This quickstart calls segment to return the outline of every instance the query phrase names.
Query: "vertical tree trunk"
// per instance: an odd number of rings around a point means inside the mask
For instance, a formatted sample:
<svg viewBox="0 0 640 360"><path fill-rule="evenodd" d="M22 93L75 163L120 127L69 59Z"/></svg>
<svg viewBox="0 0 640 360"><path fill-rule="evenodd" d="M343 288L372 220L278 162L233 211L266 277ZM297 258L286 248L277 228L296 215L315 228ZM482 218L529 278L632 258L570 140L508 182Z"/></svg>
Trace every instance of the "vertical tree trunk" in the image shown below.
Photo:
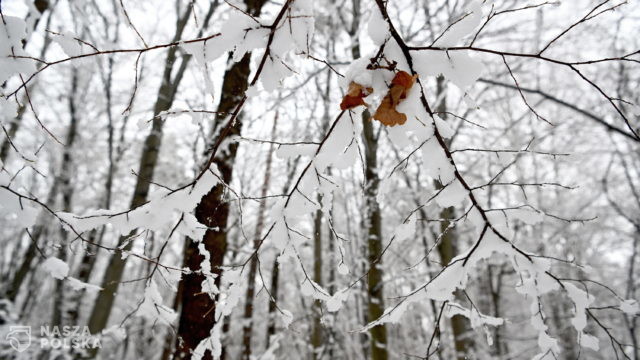
<svg viewBox="0 0 640 360"><path fill-rule="evenodd" d="M35 87L36 82L31 82L28 87L20 102L21 105L18 109L18 113L16 118L12 120L6 134L3 134L7 137L0 146L0 162L5 162L9 154L11 143L11 139L15 136L19 129L27 106L28 100L26 93L32 93ZM49 1L43 0L37 0L33 2L41 15L34 24L34 31L43 13L49 9ZM41 49L39 59L44 59L49 46L51 43L51 36L49 32L45 32L43 45ZM45 28L48 29L53 15L53 6L49 12ZM44 65L37 61L36 69L40 69ZM26 42L24 42L24 46L26 46Z"/></svg>
<svg viewBox="0 0 640 360"><path fill-rule="evenodd" d="M175 338L173 329L170 330L172 331L168 331L165 338L165 342L162 355L160 360L168 360L172 357L174 348ZM173 304L173 311L179 312L181 305L182 296L183 288L183 282L179 282L175 298ZM183 253L185 253L188 245L188 240L184 242Z"/></svg>
<svg viewBox="0 0 640 360"><path fill-rule="evenodd" d="M41 216L34 227L30 237L30 243L23 257L23 259L19 267L15 273L9 285L7 292L7 297L10 301L14 302L19 294L21 288L31 269L32 262L38 254L39 240L46 231L46 228L48 221ZM56 177L53 183L46 202L45 203L50 208L54 206L59 182L58 178Z"/></svg>
<svg viewBox="0 0 640 360"><path fill-rule="evenodd" d="M467 320L462 316L456 315L451 318L451 325L454 341L455 353L456 351L455 359L467 359L467 354L472 348L473 342L469 335L469 330L467 324ZM452 259L456 256L457 250L454 244L459 240L456 233L453 229L449 229L445 235L441 239L438 249L443 267L449 264ZM440 222L440 232L444 232L450 224L450 220L455 218L455 209L451 207L443 209L440 213L440 218L444 220Z"/></svg>
<svg viewBox="0 0 640 360"><path fill-rule="evenodd" d="M206 293L201 292L201 284L205 278L201 273L192 272L184 275L181 280L181 308L174 359L187 359L200 342L208 337L211 329L216 322L215 313L216 302ZM227 224L229 212L229 204L223 200L224 185L218 184L205 195L195 209L195 215L198 221L208 227L206 232L201 242L209 253L212 272L218 275L215 282L220 285L223 261L227 246ZM224 75L221 97L217 111L223 114L230 114L238 104L248 86L248 79L250 72L250 62L251 54L247 53L240 61L230 66ZM237 152L238 144L233 142L225 152L219 155L214 161L220 172L223 181L228 184L232 181L233 164ZM198 247L199 243L186 239L187 243L184 256L184 266L191 270L196 271L200 269L200 265L204 258L199 252ZM256 16L260 13L264 0L246 0L247 12L252 15ZM235 124L230 132L229 137L240 134L242 123L241 115L237 117ZM223 126L226 116L217 116L216 120L217 126ZM208 351L202 359L212 359L212 355ZM230 55L228 62L233 61Z"/></svg>
<svg viewBox="0 0 640 360"><path fill-rule="evenodd" d="M270 283L270 292L272 297L269 301L268 313L267 318L266 344L267 349L271 343L271 338L276 334L275 317L276 308L279 292L279 270L278 255L276 254L273 261ZM287 177L281 193L286 193L290 186L295 173L296 168L300 158L299 157L292 163L287 163Z"/></svg>
<svg viewBox="0 0 640 360"><path fill-rule="evenodd" d="M7 293L9 300L14 301L25 278L31 268L31 264L37 253L38 242L43 229L43 225L39 224L34 227L30 243L24 255L20 266L14 275L10 283L11 285ZM5 134L6 138L0 146L0 163L4 163L9 155L11 144L11 140L16 134L19 129L26 110L27 97L25 93L20 103L23 105L18 108L17 117L11 121L9 128ZM50 33L46 32L39 58L43 59L52 41ZM53 204L54 197L56 192L52 190L46 204ZM40 4L38 8L43 13L48 7L48 1L46 4ZM36 81L28 86L27 90L30 94L35 87ZM51 9L47 21L46 28L48 28L53 14ZM38 63L36 68L41 68L42 64Z"/></svg>
<svg viewBox="0 0 640 360"><path fill-rule="evenodd" d="M629 267L627 280L626 299L632 299L636 298L635 265L640 245L640 227L637 228L634 234L633 247L632 253L629 259ZM633 349L634 360L640 360L640 349L636 332L637 326L638 316L624 314L624 319L628 329L629 335Z"/></svg>
<svg viewBox="0 0 640 360"><path fill-rule="evenodd" d="M314 218L313 245L314 252L313 261L313 281L323 287L323 245L322 232L323 212L321 208L316 211ZM326 341L324 331L321 320L322 316L322 304L320 300L314 299L312 306L312 317L313 321L311 334L312 358L317 359L321 357L322 348ZM323 96L324 106L322 133L326 133L330 125L331 99L330 95L331 89L331 70L327 68L327 74L326 83ZM318 196L317 202L321 205L322 197ZM330 44L328 40L325 48L330 49Z"/></svg>
<svg viewBox="0 0 640 360"><path fill-rule="evenodd" d="M322 224L323 214L321 209L318 209L314 216L313 255L313 281L322 287L323 283L322 270L323 266L322 233ZM321 322L322 310L322 303L317 298L313 302L311 311L313 320L311 337L312 355L312 359L320 359L320 353L324 340L324 336Z"/></svg>
<svg viewBox="0 0 640 360"><path fill-rule="evenodd" d="M382 250L382 227L381 212L376 199L380 182L377 169L377 140L375 136L370 113L366 110L362 113L363 133L363 141L365 149L365 194L366 208L365 223L367 238L367 256L369 267L367 278L368 308L367 313L368 321L372 321L380 317L384 312L384 294L382 260L381 256ZM375 360L388 360L387 341L387 330L385 325L380 325L370 329L370 359ZM360 0L353 0L353 20L349 33L355 42L351 49L353 59L358 59L361 53L359 44L356 35L360 20Z"/></svg>
<svg viewBox="0 0 640 360"><path fill-rule="evenodd" d="M431 262L429 258L431 251L431 247L428 242L428 235L431 233L434 240L437 238L437 234L430 232L426 221L418 221L418 234L420 234L421 241L424 253L424 259L426 268L431 277L435 276L438 273L433 271ZM428 219L428 216L425 210L421 205L420 196L418 193L414 193L413 200L420 216L420 219ZM439 309L436 304L436 301L431 299L429 302L430 309L433 316L432 321L434 324L437 322ZM407 188L412 188L410 176L406 172L400 172L404 179ZM392 147L395 157L398 162L403 161L396 147L392 143ZM440 360L443 358L439 347L434 355ZM426 338L429 339L430 335Z"/></svg>
<svg viewBox="0 0 640 360"><path fill-rule="evenodd" d="M70 118L70 123L68 128L65 147L60 171L62 200L62 210L66 212L70 212L73 187L71 185L72 158L71 155L77 132L78 118L76 99L78 92L78 71L75 67L72 71L71 90L68 98ZM64 284L63 280L55 280L54 301L52 320L52 326L60 326L64 325L63 320L65 302L64 301ZM66 230L60 228L60 242L57 256L61 261L66 261L67 255L67 235Z"/></svg>
<svg viewBox="0 0 640 360"><path fill-rule="evenodd" d="M467 321L463 316L456 315L451 318L451 327L454 339L454 345L456 354L454 358L462 360L467 358L467 354L473 348L473 341ZM438 249L443 267L447 265L457 254L456 246L459 241L457 233L454 229L449 229L442 237ZM443 98L435 111L444 119L446 119L446 99L444 79L441 75L437 79L437 88L436 97ZM455 209L452 207L443 209L440 213L440 217L443 221L440 222L440 233L444 233L449 226L451 220L455 219ZM442 184L436 181L436 189L442 188Z"/></svg>
<svg viewBox="0 0 640 360"><path fill-rule="evenodd" d="M328 241L329 267L328 281L327 282L329 294L334 295L336 291L336 271L334 266L337 262L336 256L335 241L337 241L330 228L327 235ZM337 345L336 342L336 332L332 325L326 328L325 350L328 359L333 359ZM329 219L333 219L333 212L329 210ZM328 175L331 176L331 172L328 168ZM333 208L333 203L330 207Z"/></svg>
<svg viewBox="0 0 640 360"><path fill-rule="evenodd" d="M370 115L366 109L362 116L363 126L363 139L365 146L365 183L367 242L367 252L369 267L368 278L368 320L372 321L380 317L384 311L384 295L382 261L381 257L382 249L382 227L381 212L376 199L379 186L379 180L377 170L377 140L374 134L373 125L370 119ZM387 342L387 333L385 325L380 325L370 329L371 343L371 360L384 360L388 359Z"/></svg>
<svg viewBox="0 0 640 360"><path fill-rule="evenodd" d="M487 269L489 282L488 286L490 294L492 309L491 315L495 317L502 317L501 300L501 291L503 283L503 278L506 273L504 267L506 265L502 264L498 266L488 265ZM494 345L491 352L491 355L498 357L509 353L509 347L503 340L501 334L501 328L496 326L493 330ZM496 284L493 283L494 274L493 267L497 268L497 274L495 274Z"/></svg>
<svg viewBox="0 0 640 360"><path fill-rule="evenodd" d="M102 80L105 97L105 110L108 122L107 153L108 167L105 184L105 190L104 199L102 205L104 209L110 209L114 176L116 171L116 160L114 157L114 124L112 104L113 92L112 86L113 82L113 68L115 59L114 55L109 55L107 59L107 68L106 73L102 75ZM86 245L79 264L76 277L82 282L88 282L93 271L98 251L107 227L103 226L99 229L92 229L88 235L88 239L90 243ZM70 324L77 324L85 292L85 289L81 289L74 292L71 296L71 302L69 310L69 316ZM116 29L112 38L111 38L107 29L107 34L113 43L117 43L119 36L119 20L115 25ZM119 18L116 12L113 17ZM114 11L117 12L117 7L114 7ZM120 140L125 140L122 136ZM121 147L122 143L117 146ZM122 122L125 124L126 120Z"/></svg>
<svg viewBox="0 0 640 360"><path fill-rule="evenodd" d="M275 322L275 317L276 303L278 298L279 288L279 265L278 260L276 255L273 262L270 283L270 291L272 299L270 299L268 309L267 321L266 342L267 349L271 343L271 338L275 335L276 331Z"/></svg>
<svg viewBox="0 0 640 360"><path fill-rule="evenodd" d="M177 89L184 73L179 71L173 79L171 78L172 72L177 55L177 47L171 47L168 51L162 81L154 108L154 117L151 130L145 141L141 156L137 181L130 206L133 209L145 203L157 161L160 148L164 121L157 115L171 108ZM99 293L90 316L88 326L92 334L97 334L106 327L127 260L118 253L111 256L101 284L103 290ZM178 20L173 41L179 40L190 17L192 7L188 6L184 13ZM135 234L135 230L126 236L119 237L118 246L124 245L123 250L128 251L133 247L133 241L127 242L129 238ZM181 68L186 67L186 63L191 57L183 57ZM94 348L89 355L93 358L97 353L98 349Z"/></svg>
<svg viewBox="0 0 640 360"><path fill-rule="evenodd" d="M349 36L353 41L351 48L352 57L354 60L360 58L360 46L357 32L360 25L360 0L352 0L352 22L350 27L347 32ZM373 320L369 316L367 303L365 304L369 296L368 289L368 283L361 282L361 288L356 301L356 305L358 314L358 321L365 323ZM367 271L367 260L364 258L368 252L366 243L364 244L360 243L356 245L357 249L355 253L363 254L363 258L358 260L358 267L363 273ZM371 334L362 333L360 336L360 342L363 354L369 354L371 351ZM369 215L363 218L363 228L366 227L367 221ZM365 193L365 203L367 200ZM367 122L363 120L363 124ZM363 117L366 115L363 112Z"/></svg>
<svg viewBox="0 0 640 360"><path fill-rule="evenodd" d="M208 294L202 292L201 285L205 278L202 274L194 272L182 276L181 310L178 332L178 337L173 359L186 359L190 357L190 353L201 341L209 336L211 329L215 323L215 302ZM223 200L224 190L224 185L218 185L205 195L195 209L195 215L198 221L209 227L201 242L209 253L212 272L218 275L216 279L216 285L220 286L221 268L227 246L227 224L229 212L229 204ZM246 54L240 61L232 65L230 69L224 74L223 89L218 111L224 113L229 113L237 104L243 92L247 89L249 72L250 54ZM228 150L214 161L220 172L223 181L228 184L232 181L233 163L237 151L238 143L229 144ZM193 271L199 270L204 257L199 253L198 242L187 239L188 244L184 256L184 266ZM241 128L241 117L238 117L236 123L229 136L239 135ZM204 359L211 359L212 355L208 352ZM219 117L217 123L222 124L224 117Z"/></svg>
<svg viewBox="0 0 640 360"><path fill-rule="evenodd" d="M21 243L24 236L28 236L25 229L15 235L17 243L13 248L10 256L7 260L5 266L5 261L3 258L0 268L4 269L3 270L0 276L0 283L5 284L10 284L11 275L18 266L20 254L22 253L22 248ZM2 287L0 290L0 297L5 298L5 292L9 288Z"/></svg>
<svg viewBox="0 0 640 360"><path fill-rule="evenodd" d="M253 243L254 255L250 261L250 268L248 276L248 284L245 301L243 328L243 340L242 359L249 360L251 356L251 344L253 325L253 305L255 294L255 278L257 274L258 258L258 252L263 232L267 201L266 197L270 186L272 158L275 147L273 143L270 146L267 156L265 168L265 176L260 195L262 201L259 206ZM278 113L275 114L271 135L271 141L275 141L278 117Z"/></svg>

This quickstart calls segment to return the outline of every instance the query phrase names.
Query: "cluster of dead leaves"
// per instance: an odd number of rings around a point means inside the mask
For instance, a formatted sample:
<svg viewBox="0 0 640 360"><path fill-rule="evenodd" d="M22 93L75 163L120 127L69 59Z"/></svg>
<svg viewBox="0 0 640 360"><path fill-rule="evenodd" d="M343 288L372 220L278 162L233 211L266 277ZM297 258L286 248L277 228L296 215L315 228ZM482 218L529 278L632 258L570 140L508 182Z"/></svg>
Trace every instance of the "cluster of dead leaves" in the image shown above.
<svg viewBox="0 0 640 360"><path fill-rule="evenodd" d="M373 116L373 118L379 121L386 126L402 125L406 122L407 118L405 114L397 111L396 106L404 100L417 79L417 75L411 75L404 71L399 71L394 77L391 83L391 86ZM367 105L363 99L373 92L372 88L365 87L355 82L351 82L347 92L340 105L341 110L347 110L362 105Z"/></svg>

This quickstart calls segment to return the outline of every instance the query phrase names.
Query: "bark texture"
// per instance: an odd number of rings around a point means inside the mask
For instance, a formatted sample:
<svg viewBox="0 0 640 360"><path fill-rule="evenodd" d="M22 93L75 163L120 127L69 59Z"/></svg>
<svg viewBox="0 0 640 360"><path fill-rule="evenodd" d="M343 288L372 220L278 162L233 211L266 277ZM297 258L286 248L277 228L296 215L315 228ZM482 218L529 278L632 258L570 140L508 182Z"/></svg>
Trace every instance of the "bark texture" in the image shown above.
<svg viewBox="0 0 640 360"><path fill-rule="evenodd" d="M367 320L372 321L380 317L384 312L384 292L382 262L382 225L381 212L376 198L380 181L377 169L377 151L378 145L369 111L365 110L362 115L365 165L365 194L366 210L365 225L367 256L369 267L367 275ZM380 325L370 329L370 360L388 360L387 341L387 329L385 325ZM361 16L360 9L360 0L353 0L353 21L349 33L354 41L351 50L353 59L358 59L361 55L360 45L355 35L358 31Z"/></svg>
<svg viewBox="0 0 640 360"><path fill-rule="evenodd" d="M174 359L189 359L192 351L199 343L210 335L210 331L217 321L215 314L216 301L207 294L202 292L201 284L205 277L199 273L192 273L183 276L180 285L180 315ZM195 209L195 215L198 221L208 227L201 242L209 253L212 272L217 275L216 285L220 285L223 262L227 246L227 224L229 213L229 203L224 200L224 185L218 184L205 195ZM251 53L247 53L240 61L230 66L224 76L218 112L224 114L231 113L241 100L248 86ZM227 149L214 159L214 163L220 172L223 181L228 184L232 181L233 165L237 152L238 144L234 142ZM184 266L194 271L200 269L200 265L204 258L198 250L199 243L187 239L184 257ZM247 12L255 16L259 14L265 0L246 0ZM242 120L239 115L228 136L240 135ZM217 116L216 125L220 128L225 122L225 116ZM212 355L208 350L203 359L212 359Z"/></svg>
<svg viewBox="0 0 640 360"><path fill-rule="evenodd" d="M379 179L377 171L377 143L368 111L364 111L362 119L363 123L363 138L365 146L365 196L366 200L367 254L369 269L367 278L368 292L368 320L372 321L379 318L384 312L384 294L382 261L381 257L382 249L382 229L381 212L376 199L379 187ZM387 341L387 331L386 326L380 325L370 329L371 345L371 360L388 360Z"/></svg>

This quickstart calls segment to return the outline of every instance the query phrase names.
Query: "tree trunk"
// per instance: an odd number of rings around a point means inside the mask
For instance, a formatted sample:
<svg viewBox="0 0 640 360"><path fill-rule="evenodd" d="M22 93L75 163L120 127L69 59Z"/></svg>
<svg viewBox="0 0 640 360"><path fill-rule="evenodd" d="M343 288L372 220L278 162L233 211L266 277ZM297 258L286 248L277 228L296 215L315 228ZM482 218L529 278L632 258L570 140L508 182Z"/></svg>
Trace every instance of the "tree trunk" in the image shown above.
<svg viewBox="0 0 640 360"><path fill-rule="evenodd" d="M11 139L14 138L20 127L27 107L28 100L27 93L33 94L32 93L35 87L36 82L34 81L27 86L27 90L21 99L17 117L11 121L9 128L5 134L6 138L0 146L0 162L4 163L8 157L11 144ZM45 32L43 45L41 49L39 59L44 59L47 51L52 41L50 32ZM35 3L38 10L41 14L48 9L49 5L48 1L40 0L36 0ZM48 29L53 15L53 9L51 9L48 16L45 29ZM38 70L42 68L43 64L38 61L36 67ZM37 25L37 21L34 25L34 30Z"/></svg>
<svg viewBox="0 0 640 360"><path fill-rule="evenodd" d="M382 249L382 229L381 212L376 199L379 186L379 180L377 170L377 140L374 134L373 125L370 119L370 115L366 109L362 116L363 126L363 141L365 145L365 184L366 209L367 243L367 252L369 267L368 278L368 320L372 321L380 317L384 311L384 295L382 261L381 257ZM385 324L370 328L371 344L371 360L384 360L388 359L387 344L387 333Z"/></svg>
<svg viewBox="0 0 640 360"><path fill-rule="evenodd" d="M275 335L276 331L275 324L275 317L276 303L278 298L279 286L279 265L278 260L276 255L273 262L270 283L270 291L272 299L270 299L269 303L267 320L266 343L267 349L271 343L271 338Z"/></svg>
<svg viewBox="0 0 640 360"><path fill-rule="evenodd" d="M195 209L195 215L198 221L208 227L203 239L199 242L187 240L183 265L193 271L198 271L204 258L199 251L198 246L201 242L210 255L211 271L217 275L216 286L220 285L223 261L227 246L227 224L229 212L229 204L223 199L224 185L218 184L205 195ZM201 285L205 278L202 274L195 272L183 275L181 282L181 308L174 359L187 359L200 342L209 337L211 328L216 324L215 313L216 302L209 294L202 292ZM223 82L220 102L217 111L222 114L229 114L237 106L248 86L251 53L247 53L239 62L235 63L225 72ZM227 150L214 159L214 163L218 168L225 184L230 184L232 179L233 165L239 144L231 143ZM265 0L246 0L247 10L250 15L258 16ZM241 116L238 116L234 125L230 132L229 137L240 134L242 123ZM226 116L217 116L216 121L218 126L223 126ZM212 354L208 351L202 359L212 359ZM228 61L233 62L230 54Z"/></svg>
<svg viewBox="0 0 640 360"><path fill-rule="evenodd" d="M365 110L362 115L363 131L363 141L365 149L365 191L366 211L365 224L367 236L367 256L369 267L367 278L368 309L367 313L368 321L373 321L381 316L384 312L384 294L382 262L382 227L381 212L376 198L380 182L377 170L377 143L369 111ZM369 329L371 360L388 360L387 341L387 330L385 325L380 325ZM359 44L356 35L360 21L360 0L353 0L353 20L349 33L354 41L351 48L353 59L358 59L361 53Z"/></svg>
<svg viewBox="0 0 640 360"><path fill-rule="evenodd" d="M314 218L313 247L314 251L313 262L313 281L319 285L324 286L322 274L323 270L323 251L322 230L323 212L321 208L316 211ZM313 322L311 336L312 354L312 358L316 359L320 358L322 352L321 348L326 342L324 331L321 321L322 315L322 304L320 300L316 299L312 305L312 316ZM331 70L328 69L323 99L324 101L323 125L322 133L326 133L330 125L331 117L330 119L331 104L330 100L331 82ZM321 204L322 198L318 196L318 204ZM330 49L329 40L325 48Z"/></svg>
<svg viewBox="0 0 640 360"><path fill-rule="evenodd" d="M261 202L259 206L254 237L254 255L250 261L250 268L248 278L248 284L245 301L243 328L243 340L242 359L249 360L251 356L251 343L253 324L253 304L255 293L255 278L257 274L258 258L258 252L263 232L267 201L266 197L270 186L272 158L275 147L273 143L270 146L266 161L264 181L261 190ZM278 113L275 114L271 135L271 141L275 140L277 125Z"/></svg>
<svg viewBox="0 0 640 360"><path fill-rule="evenodd" d="M337 263L337 259L335 247L335 241L339 241L333 235L331 229L328 230L328 251L330 263L327 285L329 294L334 295L336 291L336 273L334 265ZM332 326L326 328L325 351L327 355L328 359L333 359L335 354L336 346L336 332ZM333 219L333 213L330 209L329 214L329 219ZM331 176L331 169L328 169L328 175ZM333 203L330 208L333 209Z"/></svg>
<svg viewBox="0 0 640 360"><path fill-rule="evenodd" d="M104 209L110 210L113 186L113 181L116 171L116 165L117 161L114 157L114 135L115 131L112 106L113 92L112 86L113 82L113 70L115 59L113 54L108 56L106 74L102 75L102 79L105 96L105 110L108 122L108 132L107 143L108 151L107 155L108 161L108 167L105 184L105 192L102 205ZM92 229L89 234L88 239L90 243L86 245L79 265L77 271L77 278L82 282L88 282L93 271L99 248L106 230L105 225L98 229ZM70 324L77 324L85 292L85 289L81 289L74 292L71 296L71 303L69 311ZM111 41L116 44L119 38L117 27L120 24L117 21L115 33ZM121 143L117 146L121 149L124 138L121 134ZM126 124L126 116L123 125ZM116 18L118 14L114 14Z"/></svg>
<svg viewBox="0 0 640 360"><path fill-rule="evenodd" d="M313 281L317 283L319 286L323 286L322 270L323 266L322 241L322 224L323 214L321 209L318 209L314 217L314 227L313 244L314 248L313 267ZM312 353L312 359L319 359L321 350L324 340L323 328L321 323L322 309L322 304L320 300L316 299L313 302L311 311L313 321L311 337Z"/></svg>
<svg viewBox="0 0 640 360"><path fill-rule="evenodd" d="M454 345L456 353L455 358L462 360L467 358L467 354L471 349L473 344L472 340L469 336L467 323L465 318L460 315L456 315L451 318L451 327L454 339ZM438 249L443 267L449 264L452 259L456 256L457 250L454 245L458 240L457 235L453 229L449 229L442 237ZM440 217L443 221L440 222L440 233L444 232L450 224L450 220L455 218L455 212L453 207L443 209L440 213Z"/></svg>
<svg viewBox="0 0 640 360"><path fill-rule="evenodd" d="M60 171L62 200L62 211L67 212L71 212L71 203L73 188L71 185L72 159L71 154L77 133L78 117L76 99L78 92L78 70L74 68L72 71L71 90L68 99L69 104L70 122L67 134L65 147ZM64 325L63 320L65 302L64 299L64 284L63 280L55 280L54 301L52 320L52 326L60 326ZM60 228L60 242L57 256L61 261L66 261L67 257L67 235L66 230Z"/></svg>
<svg viewBox="0 0 640 360"><path fill-rule="evenodd" d="M629 259L629 267L627 280L626 299L632 299L636 298L635 265L640 245L640 226L635 231L632 245L633 247L632 253ZM633 346L632 354L633 354L635 360L640 360L640 350L636 333L638 316L624 314L623 316L628 330L630 339Z"/></svg>
<svg viewBox="0 0 640 360"><path fill-rule="evenodd" d="M194 271L200 270L200 265L204 258L199 252L198 248L199 242L187 239L188 244L184 256L184 266L195 272L183 275L181 280L182 286L181 312L178 330L178 340L173 359L186 359L190 357L190 353L201 341L209 336L211 329L215 323L215 302L208 293L202 293L201 284L205 280L205 276ZM206 232L201 242L210 255L211 269L217 276L215 285L220 286L221 269L227 245L227 224L229 212L229 204L223 200L224 190L224 185L217 185L205 195L195 209L195 215L198 221L209 228ZM250 54L246 54L239 62L234 64L224 75L223 91L218 111L226 114L237 105L240 95L246 90L248 83ZM237 153L238 143L232 143L228 150L214 161L222 176L222 180L227 184L232 181L233 162ZM241 129L241 120L239 116L234 127L229 136L238 135ZM212 355L208 352L203 359L211 359ZM218 117L218 124L222 123L223 117Z"/></svg>
<svg viewBox="0 0 640 360"><path fill-rule="evenodd" d="M47 227L49 223L49 216L43 212L41 212L32 230L30 237L30 243L23 257L23 259L10 284L10 286L7 292L7 297L11 302L15 301L24 282L31 269L33 261L38 254L40 240L47 232ZM61 173L55 176L45 202L48 208L54 208L56 203L57 196L61 185L62 180Z"/></svg>
<svg viewBox="0 0 640 360"><path fill-rule="evenodd" d="M443 221L440 222L440 233L444 233L441 239L438 250L443 268L457 255L456 245L460 241L455 229L449 229L445 234L444 232L449 226L451 220L455 219L455 209L451 207L443 209L440 213L440 217ZM451 318L451 327L454 339L454 346L456 353L455 358L462 360L467 358L467 354L473 348L473 340L470 334L470 330L466 319L460 315L456 315ZM436 96L442 99L435 111L444 119L446 119L446 97L443 76L437 77L437 91ZM439 189L444 185L436 181L436 188Z"/></svg>
<svg viewBox="0 0 640 360"><path fill-rule="evenodd" d="M31 241L26 251L20 266L16 272L11 282L11 286L8 291L7 295L10 301L14 301L25 278L31 267L31 263L37 254L38 241L42 232L42 223L34 229ZM6 138L0 146L0 163L4 163L8 157L11 144L11 140L16 134L19 129L26 110L28 100L25 92L20 104L23 105L19 107L17 117L11 121L9 128L5 134ZM49 32L45 32L44 42L40 54L40 59L44 58L51 42L51 36ZM42 14L48 7L48 2L44 2L47 4L42 4L37 8ZM36 81L28 86L27 90L30 94L35 87ZM51 9L46 25L48 29L53 14ZM55 190L48 196L51 197L55 195ZM37 68L44 66L38 62ZM47 204L52 204L52 202L47 201Z"/></svg>
<svg viewBox="0 0 640 360"><path fill-rule="evenodd" d="M177 55L177 47L171 47L168 51L162 81L154 108L154 117L151 130L145 141L142 152L136 184L130 207L132 209L142 205L146 202L147 197L157 161L160 148L164 121L157 115L171 108L175 95L176 90L185 72L178 72L175 77L171 79L172 72ZM123 258L119 252L111 256L101 284L102 289L95 302L88 324L91 334L97 334L106 327L126 263L127 257ZM173 41L179 40L190 17L192 7L188 6L183 15L178 20ZM126 242L135 234L135 230L126 236L121 236L118 242L118 247L124 245L123 250L128 251L133 247L133 241ZM191 57L183 57L182 67L186 67L186 63ZM95 357L98 349L91 349L90 357Z"/></svg>
<svg viewBox="0 0 640 360"><path fill-rule="evenodd" d="M488 277L489 281L488 286L490 294L491 306L491 315L495 317L502 317L501 302L502 287L503 283L503 278L506 273L504 268L506 264L502 264L498 266L490 265L487 266ZM493 330L494 345L490 354L499 358L503 355L509 353L509 346L503 341L501 333L502 329L496 326ZM494 286L494 277L493 268L497 268L497 274L495 274L496 282Z"/></svg>
<svg viewBox="0 0 640 360"><path fill-rule="evenodd" d="M271 298L269 301L267 320L266 343L267 349L271 343L271 338L276 334L275 318L276 314L275 314L279 291L279 270L278 255L276 255L273 262L270 283L270 288ZM295 171L300 158L298 157L295 161L287 163L287 179L282 189L282 193L286 193L291 185L292 180L294 177Z"/></svg>
<svg viewBox="0 0 640 360"><path fill-rule="evenodd" d="M15 273L10 283L9 289L7 291L7 298L13 302L15 301L25 280L31 269L32 262L38 254L39 240L46 231L47 220L39 220L34 227L30 237L30 243L23 257L23 259L18 269ZM54 178L54 183L45 203L50 207L54 205L56 190L58 181Z"/></svg>

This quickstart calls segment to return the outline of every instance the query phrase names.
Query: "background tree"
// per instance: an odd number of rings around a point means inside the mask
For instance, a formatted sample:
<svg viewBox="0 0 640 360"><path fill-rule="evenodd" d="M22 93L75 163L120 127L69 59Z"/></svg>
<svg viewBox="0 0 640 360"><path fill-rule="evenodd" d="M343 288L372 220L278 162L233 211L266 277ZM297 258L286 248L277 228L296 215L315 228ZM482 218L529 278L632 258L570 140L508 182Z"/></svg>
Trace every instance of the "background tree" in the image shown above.
<svg viewBox="0 0 640 360"><path fill-rule="evenodd" d="M0 341L0 357L19 358L307 358L324 359L469 358L484 359L637 358L638 176L638 74L637 5L607 0L568 3L500 1L311 1L307 0L224 2L201 0L186 2L127 1L41 2L14 0L0 4L0 119L3 131L0 179L0 338L5 339L13 325L88 325L102 344L102 349L30 348L18 356L8 343Z"/></svg>

